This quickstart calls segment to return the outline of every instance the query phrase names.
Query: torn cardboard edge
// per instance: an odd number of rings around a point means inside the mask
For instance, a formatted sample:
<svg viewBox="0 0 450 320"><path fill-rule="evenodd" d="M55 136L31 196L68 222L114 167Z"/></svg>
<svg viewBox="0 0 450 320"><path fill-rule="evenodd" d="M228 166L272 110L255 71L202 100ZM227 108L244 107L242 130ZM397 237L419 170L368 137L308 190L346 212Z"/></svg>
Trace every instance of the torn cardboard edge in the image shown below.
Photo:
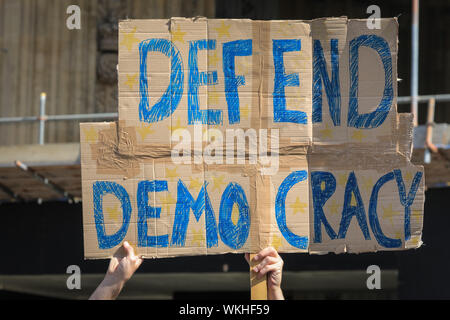
<svg viewBox="0 0 450 320"><path fill-rule="evenodd" d="M359 229L354 227L356 219L352 219L349 228L350 237L326 241L318 244L311 240L315 237L313 226L314 211L310 180L311 169L338 172L365 170L384 174L392 169L409 168L423 173L423 168L411 165L411 115L396 114L396 82L392 81L393 95L389 114L384 131L377 133L370 143L358 143L349 139L349 130L343 131L347 140L315 140L316 128L319 124L310 124L305 137L300 135L295 140L289 137L290 131L284 131L280 138L279 157L285 159L292 158L288 171L282 171L283 175L289 174L290 168L303 168L308 172L307 183L301 191L308 194L307 227L300 226L309 239L307 249L300 249L289 245L280 233L274 206L280 182L278 177L259 175L258 164L253 166L256 174L250 174L236 164L233 172L249 178L247 195L252 209L249 240L238 251L226 246L220 240L218 249L199 245L201 236L192 234L196 230L188 229L186 237L193 241L183 247L144 248L137 246L138 253L146 257L164 257L187 255L256 252L275 241L280 252L339 253L390 250L379 246L376 242L368 242L358 237ZM132 89L128 91L121 80L122 75L133 70L136 65L133 50L122 48L119 52L119 123L81 124L83 195L83 223L85 230L85 257L90 258L109 258L116 247L106 250L99 250L97 244L98 225L92 221L92 181L101 180L127 183L132 198L136 196L137 182L157 177L166 178L163 173L157 173L170 159L171 144L140 141L137 132L141 123L136 116L136 95ZM251 24L251 39L259 39L254 47L257 51L252 54L251 75L257 75L256 80L249 76L251 103L250 111L257 110L258 118L251 116L249 122L251 128L270 128L272 104L271 74L260 66L271 67L273 58L270 48L270 41L274 33L284 31L290 32L290 28L279 28L278 24L297 25L302 31L297 35L309 38L311 43L309 57L313 57L312 39L331 39L334 33L339 35L341 41L338 49L341 62L345 69L349 35L358 36L357 26L366 21L342 18L323 18L310 21L274 21L191 19L192 24L201 23L206 24L206 38L213 34L207 22ZM119 38L123 39L128 31L135 38L149 33L163 35L174 42L172 25L190 21L184 18L173 18L168 20L126 20L120 22ZM392 53L393 78L396 79L397 42L398 23L395 19L382 19L383 30L371 32L389 36ZM419 220L412 230L413 242L402 241L402 246L392 250L420 247L422 224ZM192 172L203 173L204 182L206 172L211 178L215 172L222 172L224 167L203 164L191 166ZM423 212L423 177L418 188L414 210ZM326 95L322 87L322 109L324 119L329 116ZM392 212L400 208L391 206L387 211L393 228L402 222L392 218ZM132 199L131 204L134 219L132 223L137 228L137 201ZM138 229L130 230L130 242L136 246ZM342 94L341 112L345 115L348 97ZM169 211L163 227L167 231L174 213ZM154 133L170 132L175 124L170 115L170 130L156 128ZM312 99L311 90L307 106L310 110L307 115L312 116ZM297 125L285 124L280 129L295 129ZM331 54L324 40L325 57ZM312 75L312 62L304 75ZM286 197L286 206L296 204L293 199L288 201ZM209 108L209 91L206 91L207 104ZM196 35L191 32L184 32L187 37ZM249 153L245 152L244 160L249 160ZM222 108L225 120L227 108ZM367 191L362 195L367 203ZM182 98L180 104L185 105L187 101ZM173 187L175 183L171 181L168 189ZM335 188L342 193L343 186ZM186 51L181 49L185 60ZM159 228L155 222L154 232ZM247 95L240 92L242 99ZM302 211L300 206L293 210ZM201 150L208 143L202 143ZM153 199L155 206L159 199ZM215 207L216 219L219 214ZM178 108L186 113L186 108ZM322 237L327 236L322 229ZM207 54L206 64L209 71ZM345 30L339 30L344 24ZM282 161L281 167L287 164ZM229 127L223 126L222 131ZM193 192L194 199L197 192Z"/></svg>

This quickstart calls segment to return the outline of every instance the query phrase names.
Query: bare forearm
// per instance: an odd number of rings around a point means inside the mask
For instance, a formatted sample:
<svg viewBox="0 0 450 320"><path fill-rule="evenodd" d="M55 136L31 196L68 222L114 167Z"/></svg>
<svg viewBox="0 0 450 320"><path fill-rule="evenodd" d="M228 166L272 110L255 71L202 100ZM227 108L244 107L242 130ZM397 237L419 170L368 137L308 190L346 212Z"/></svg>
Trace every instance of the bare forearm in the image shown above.
<svg viewBox="0 0 450 320"><path fill-rule="evenodd" d="M108 280L110 279L105 278L90 297L89 300L115 300L118 296L120 293L122 289L124 284L123 282L114 281Z"/></svg>

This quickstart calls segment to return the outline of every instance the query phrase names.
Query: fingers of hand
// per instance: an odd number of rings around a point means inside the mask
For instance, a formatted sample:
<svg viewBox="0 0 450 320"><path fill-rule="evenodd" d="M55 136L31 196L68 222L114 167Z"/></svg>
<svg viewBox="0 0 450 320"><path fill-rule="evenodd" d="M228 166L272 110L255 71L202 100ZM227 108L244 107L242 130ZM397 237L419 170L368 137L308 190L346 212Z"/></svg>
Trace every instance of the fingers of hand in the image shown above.
<svg viewBox="0 0 450 320"><path fill-rule="evenodd" d="M113 271L117 268L118 264L119 263L117 258L116 257L112 257L110 260L110 262L108 268L108 272L115 272Z"/></svg>
<svg viewBox="0 0 450 320"><path fill-rule="evenodd" d="M249 263L250 265L250 257L249 253L245 253L244 256L248 264Z"/></svg>
<svg viewBox="0 0 450 320"><path fill-rule="evenodd" d="M135 267L136 269L142 264L143 260L143 258L139 257L136 258Z"/></svg>
<svg viewBox="0 0 450 320"><path fill-rule="evenodd" d="M130 255L125 258L124 259L125 263L130 267L133 273L142 263L143 261L143 258L139 256L134 255Z"/></svg>
<svg viewBox="0 0 450 320"><path fill-rule="evenodd" d="M259 278L261 278L268 273L271 272L277 271L281 269L281 263L279 262L277 263L264 266L258 273L257 276Z"/></svg>
<svg viewBox="0 0 450 320"><path fill-rule="evenodd" d="M123 244L123 246L126 252L126 256L130 257L134 257L135 256L133 247L126 241Z"/></svg>
<svg viewBox="0 0 450 320"><path fill-rule="evenodd" d="M260 263L253 268L253 271L258 272L260 272L265 266L274 264L278 262L278 259L274 257L268 256L264 258L261 263Z"/></svg>
<svg viewBox="0 0 450 320"><path fill-rule="evenodd" d="M268 256L275 257L279 257L279 256L276 250L272 247L267 247L262 250L256 255L253 257L253 261L258 261L263 259Z"/></svg>

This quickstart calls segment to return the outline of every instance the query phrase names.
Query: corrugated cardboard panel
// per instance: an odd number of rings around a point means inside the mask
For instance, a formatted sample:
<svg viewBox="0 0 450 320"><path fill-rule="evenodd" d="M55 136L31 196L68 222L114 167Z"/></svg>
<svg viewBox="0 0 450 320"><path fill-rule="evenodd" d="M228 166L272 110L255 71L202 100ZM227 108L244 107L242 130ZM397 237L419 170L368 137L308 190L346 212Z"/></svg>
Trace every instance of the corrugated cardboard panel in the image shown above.
<svg viewBox="0 0 450 320"><path fill-rule="evenodd" d="M193 18L174 18L167 20L124 20L119 25L119 122L81 124L82 178L86 258L107 258L125 240L130 241L141 255L148 257L217 254L232 252L256 252L270 244L281 252L361 252L415 248L421 245L424 193L423 167L411 165L411 117L398 117L396 109L397 27L397 19L382 19L380 30L367 29L365 20L352 20L343 17L303 21L264 21Z"/></svg>

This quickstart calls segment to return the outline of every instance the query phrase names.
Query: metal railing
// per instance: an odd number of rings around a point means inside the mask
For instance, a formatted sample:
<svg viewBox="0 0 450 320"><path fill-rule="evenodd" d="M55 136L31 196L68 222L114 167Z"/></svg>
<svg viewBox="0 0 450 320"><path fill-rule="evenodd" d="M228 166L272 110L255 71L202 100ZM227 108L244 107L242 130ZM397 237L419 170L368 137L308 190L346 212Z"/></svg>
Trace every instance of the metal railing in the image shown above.
<svg viewBox="0 0 450 320"><path fill-rule="evenodd" d="M39 116L8 117L0 118L0 123L9 123L32 122L39 122L39 128L38 143L41 145L45 143L45 125L47 121L74 120L97 120L118 119L118 113L101 113L79 114L51 115L46 115L46 93L42 92L40 96L40 109ZM434 122L434 106L435 102L450 102L450 94L438 94L434 95L423 95L417 97L417 102L420 103L428 102L429 114L427 124L430 128ZM414 98L407 96L397 97L397 104L409 104ZM427 139L431 137L432 129L427 131ZM427 145L427 151L429 154L429 149L433 150L433 145ZM428 159L430 155L428 154L424 159ZM430 110L431 106L433 110ZM430 139L425 141L431 141Z"/></svg>
<svg viewBox="0 0 450 320"><path fill-rule="evenodd" d="M32 122L39 121L39 130L38 141L41 145L45 143L45 127L46 121L76 120L97 120L118 119L118 113L101 113L79 114L52 115L46 115L46 94L44 91L40 96L40 111L39 116L8 117L0 118L0 123L9 123Z"/></svg>
<svg viewBox="0 0 450 320"><path fill-rule="evenodd" d="M444 102L449 102L450 100L450 94L437 94L435 95L422 95L417 97L417 101L420 103L429 102L430 99L435 99L435 101ZM397 104L406 104L411 103L412 99L412 97L406 96L402 97L398 97L397 100Z"/></svg>
<svg viewBox="0 0 450 320"><path fill-rule="evenodd" d="M419 103L427 103L427 113L426 132L425 141L424 162L425 164L429 164L431 161L431 153L439 153L439 150L432 142L433 127L435 123L434 121L435 109L435 104L437 101L442 102L450 102L450 94L438 94L436 95L427 95L417 96L415 100ZM407 104L413 102L413 97L397 97L397 104ZM417 126L418 122L418 114L414 114L414 125ZM418 109L416 108L416 109L418 113Z"/></svg>

